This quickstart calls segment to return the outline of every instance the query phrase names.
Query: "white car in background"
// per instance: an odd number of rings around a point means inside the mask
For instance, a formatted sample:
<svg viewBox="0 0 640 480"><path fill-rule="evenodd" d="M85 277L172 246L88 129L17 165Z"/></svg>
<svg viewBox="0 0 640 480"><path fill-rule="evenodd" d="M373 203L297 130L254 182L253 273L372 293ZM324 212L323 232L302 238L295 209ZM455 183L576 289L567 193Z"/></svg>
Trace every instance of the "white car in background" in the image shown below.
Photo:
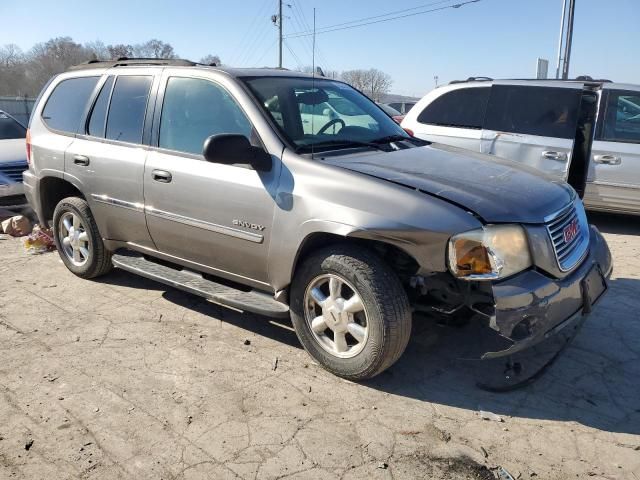
<svg viewBox="0 0 640 480"><path fill-rule="evenodd" d="M401 125L419 138L512 159L527 164L568 182L583 196L587 209L640 215L640 86L589 80L562 81L546 80L498 80L472 78L466 81L459 81L430 91L406 116Z"/></svg>
<svg viewBox="0 0 640 480"><path fill-rule="evenodd" d="M0 111L0 208L7 209L20 209L26 207L27 203L24 193L24 187L22 181L22 172L28 169L26 157L26 128L6 112Z"/></svg>

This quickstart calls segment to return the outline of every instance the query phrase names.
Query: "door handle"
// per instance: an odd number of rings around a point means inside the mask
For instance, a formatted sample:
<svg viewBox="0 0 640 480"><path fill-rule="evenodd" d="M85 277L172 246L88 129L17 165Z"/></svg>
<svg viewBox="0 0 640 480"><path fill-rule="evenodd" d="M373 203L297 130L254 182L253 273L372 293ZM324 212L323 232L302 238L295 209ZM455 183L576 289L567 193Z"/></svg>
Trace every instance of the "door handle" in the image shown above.
<svg viewBox="0 0 640 480"><path fill-rule="evenodd" d="M567 153L563 152L553 151L543 151L542 153L542 157L546 159L560 161L566 161L568 158Z"/></svg>
<svg viewBox="0 0 640 480"><path fill-rule="evenodd" d="M81 155L75 155L73 160L76 165L84 166L88 166L90 162L89 158L85 156Z"/></svg>
<svg viewBox="0 0 640 480"><path fill-rule="evenodd" d="M594 158L594 162L596 163L610 165L620 165L622 160L620 156L613 155L609 154L603 154L601 155L595 155Z"/></svg>
<svg viewBox="0 0 640 480"><path fill-rule="evenodd" d="M170 183L172 180L172 175L170 172L162 170L153 170L152 173L152 179L158 182L165 183Z"/></svg>

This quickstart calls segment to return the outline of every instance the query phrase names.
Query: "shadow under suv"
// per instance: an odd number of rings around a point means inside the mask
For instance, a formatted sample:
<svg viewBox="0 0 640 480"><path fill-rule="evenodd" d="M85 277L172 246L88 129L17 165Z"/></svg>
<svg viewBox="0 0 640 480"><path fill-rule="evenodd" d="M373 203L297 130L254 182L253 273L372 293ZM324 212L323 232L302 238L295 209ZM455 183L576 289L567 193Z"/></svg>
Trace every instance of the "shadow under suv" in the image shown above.
<svg viewBox="0 0 640 480"><path fill-rule="evenodd" d="M569 185L512 162L412 138L371 100L343 82L281 70L217 68L180 61L121 60L84 64L54 78L45 88L31 118L29 137L30 163L24 178L28 199L42 222L52 225L61 259L70 271L83 278L97 277L117 267L202 296L232 309L291 318L299 339L309 354L329 371L354 381L369 378L391 366L402 355L410 336L414 311L483 325L502 342L500 350L484 352L481 358L507 357L561 333L575 332L605 290L612 266L609 250L599 231L588 225L582 203ZM343 112L324 117L326 103L341 104Z"/></svg>

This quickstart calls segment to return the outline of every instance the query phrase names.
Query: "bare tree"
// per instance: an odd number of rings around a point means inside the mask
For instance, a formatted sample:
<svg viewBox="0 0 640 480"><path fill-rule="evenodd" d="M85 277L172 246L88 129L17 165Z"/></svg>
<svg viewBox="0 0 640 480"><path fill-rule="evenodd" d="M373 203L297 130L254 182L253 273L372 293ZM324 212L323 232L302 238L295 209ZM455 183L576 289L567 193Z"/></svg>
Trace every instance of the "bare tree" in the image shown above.
<svg viewBox="0 0 640 480"><path fill-rule="evenodd" d="M134 47L129 44L116 44L114 45L108 45L107 49L109 53L109 58L114 60L119 58L130 57L134 57Z"/></svg>
<svg viewBox="0 0 640 480"><path fill-rule="evenodd" d="M100 40L97 40L92 42L88 42L84 44L84 47L91 52L92 52L93 56L96 60L107 60L111 58L110 53L107 46Z"/></svg>
<svg viewBox="0 0 640 480"><path fill-rule="evenodd" d="M359 69L342 72L341 79L371 97L375 101L379 101L383 95L389 92L392 84L392 80L389 74L373 68L368 70Z"/></svg>
<svg viewBox="0 0 640 480"><path fill-rule="evenodd" d="M138 44L133 47L133 52L135 56L143 58L158 58L169 59L176 58L176 55L172 46L168 43L163 42L157 39L152 39L142 44Z"/></svg>
<svg viewBox="0 0 640 480"><path fill-rule="evenodd" d="M201 63L207 65L214 64L217 66L223 65L222 64L219 56L217 55L208 54L200 59L199 63Z"/></svg>

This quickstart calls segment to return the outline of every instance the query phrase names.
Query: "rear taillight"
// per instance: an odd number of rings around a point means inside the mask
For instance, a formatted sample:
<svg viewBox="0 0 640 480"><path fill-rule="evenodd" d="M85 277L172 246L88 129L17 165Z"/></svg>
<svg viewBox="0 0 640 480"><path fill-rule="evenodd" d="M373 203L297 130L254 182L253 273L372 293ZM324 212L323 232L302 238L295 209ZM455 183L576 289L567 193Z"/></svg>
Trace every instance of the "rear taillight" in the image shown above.
<svg viewBox="0 0 640 480"><path fill-rule="evenodd" d="M26 136L26 146L27 162L30 166L31 164L31 146L30 131L31 130L27 129Z"/></svg>
<svg viewBox="0 0 640 480"><path fill-rule="evenodd" d="M413 137L414 136L414 132L410 129L406 128L403 128L406 133Z"/></svg>

